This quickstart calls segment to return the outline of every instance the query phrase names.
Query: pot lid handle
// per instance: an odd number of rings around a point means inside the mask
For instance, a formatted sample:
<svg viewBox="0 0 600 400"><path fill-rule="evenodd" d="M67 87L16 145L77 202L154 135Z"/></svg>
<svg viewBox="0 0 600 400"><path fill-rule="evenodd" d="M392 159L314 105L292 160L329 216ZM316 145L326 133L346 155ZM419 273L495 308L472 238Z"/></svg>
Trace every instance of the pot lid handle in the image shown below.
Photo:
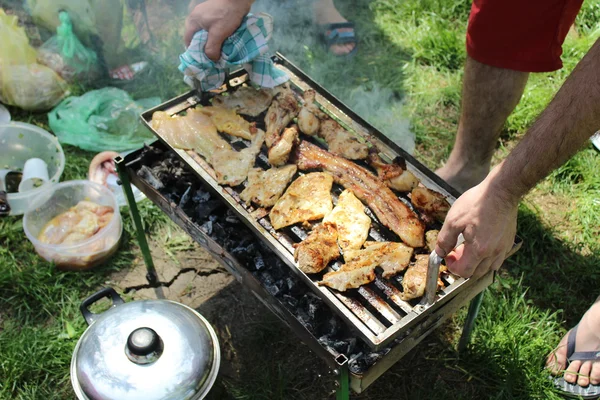
<svg viewBox="0 0 600 400"><path fill-rule="evenodd" d="M125 352L128 358L133 362L137 364L146 364L154 362L161 356L164 347L161 337L152 329L147 327L143 327L134 330L128 337Z"/></svg>
<svg viewBox="0 0 600 400"><path fill-rule="evenodd" d="M124 304L124 301L114 289L110 287L106 287L90 296L83 301L80 307L80 311L89 326L97 319L97 314L93 313L88 308L94 303L105 297L110 297L112 300L112 307L115 307L119 305Z"/></svg>

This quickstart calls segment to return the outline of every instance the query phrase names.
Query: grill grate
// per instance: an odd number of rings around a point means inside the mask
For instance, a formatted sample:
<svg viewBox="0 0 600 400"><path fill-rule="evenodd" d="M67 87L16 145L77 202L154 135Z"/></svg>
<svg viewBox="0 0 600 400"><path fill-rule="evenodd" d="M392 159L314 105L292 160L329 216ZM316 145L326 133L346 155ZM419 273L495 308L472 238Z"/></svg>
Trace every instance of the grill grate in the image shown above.
<svg viewBox="0 0 600 400"><path fill-rule="evenodd" d="M301 279L356 331L358 335L373 349L382 348L440 307L461 291L470 289L470 281L446 275L442 278L446 287L438 292L434 306L422 310L416 306L419 299L408 302L401 299L402 287L402 274L385 280L377 270L375 281L360 288L342 293L317 284L325 272L339 269L342 263L336 262L320 274L306 275L295 266L293 245L300 242L307 236L309 231L298 225L275 231L263 211L244 204L239 195L243 189L242 185L236 188L221 186L216 182L213 169L196 152L173 149L185 163L227 203L240 217ZM292 88L299 98L304 90L311 88L317 92L316 100L322 108L361 140L375 145L380 151L380 156L388 161L400 156L406 159L408 168L417 176L424 185L445 195L451 203L454 199L452 189L448 187L418 162L349 110L279 55L274 61L290 75ZM153 112L161 110L173 116L199 104L208 105L209 95L198 96L195 92L190 92L144 113L141 117L148 126L169 148L174 147L149 125ZM398 241L397 236L381 225L371 211L365 208L372 220L369 241ZM231 90L245 81L246 76L238 72L221 91ZM222 135L237 150L247 147L251 142ZM265 148L257 158L256 166L265 169L269 168ZM335 203L343 188L334 184L333 197ZM399 196L400 200L410 205L409 197ZM324 147L322 143L313 139L313 143ZM257 120L257 126L263 128L261 120Z"/></svg>

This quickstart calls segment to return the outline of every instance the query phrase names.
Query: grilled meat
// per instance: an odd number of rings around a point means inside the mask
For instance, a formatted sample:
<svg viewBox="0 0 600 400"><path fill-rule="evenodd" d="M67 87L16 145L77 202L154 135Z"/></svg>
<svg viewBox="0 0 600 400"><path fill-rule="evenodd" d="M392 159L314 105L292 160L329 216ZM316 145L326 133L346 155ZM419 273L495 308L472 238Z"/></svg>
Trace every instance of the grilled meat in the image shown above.
<svg viewBox="0 0 600 400"><path fill-rule="evenodd" d="M401 298L406 301L420 297L424 295L426 287L427 276L429 259L429 255L420 254L415 256L416 260L415 263L409 266L402 280L403 292ZM442 281L438 277L438 288L445 286ZM440 267L440 273L444 271L445 267Z"/></svg>
<svg viewBox="0 0 600 400"><path fill-rule="evenodd" d="M186 116L180 117L170 117L166 112L158 111L153 114L151 125L166 141L177 148L196 151L208 161L210 162L211 157L218 149L231 149L230 145L218 134L217 129L209 117L195 109L188 111Z"/></svg>
<svg viewBox="0 0 600 400"><path fill-rule="evenodd" d="M248 86L244 86L225 96L224 95L220 95L213 98L212 103L215 106L223 107L231 109L235 111L239 114L255 117L259 115L267 109L270 105L276 92L272 89L263 88L258 89Z"/></svg>
<svg viewBox="0 0 600 400"><path fill-rule="evenodd" d="M283 133L271 146L268 151L268 161L273 167L284 165L287 161L294 145L297 144L299 135L295 125L285 129Z"/></svg>
<svg viewBox="0 0 600 400"><path fill-rule="evenodd" d="M368 156L368 162L376 170L377 174L390 188L403 192L409 192L419 184L419 180L411 172L407 170L405 160L398 158L392 164L388 164L383 161L375 151L371 151Z"/></svg>
<svg viewBox="0 0 600 400"><path fill-rule="evenodd" d="M280 197L297 170L297 165L287 165L277 168L271 168L265 171L257 168L251 170L248 174L248 186L240 193L240 198L248 204L251 202L261 207L272 207Z"/></svg>
<svg viewBox="0 0 600 400"><path fill-rule="evenodd" d="M314 102L315 98L315 90L309 89L303 93L304 104L298 115L298 125L301 132L307 135L314 136L319 130L320 120L326 118L326 114L322 112Z"/></svg>
<svg viewBox="0 0 600 400"><path fill-rule="evenodd" d="M426 246L428 250L430 253L434 251L437 243L438 233L439 235L439 230L430 230L425 233L426 242Z"/></svg>
<svg viewBox="0 0 600 400"><path fill-rule="evenodd" d="M234 110L223 107L213 106L209 106L205 107L201 107L197 109L202 113L210 117L211 120L219 131L238 137L249 140L252 139L255 128L247 121L237 114Z"/></svg>
<svg viewBox="0 0 600 400"><path fill-rule="evenodd" d="M338 258L340 254L337 243L338 233L335 224L330 222L324 222L313 229L309 236L300 243L295 246L294 258L298 263L298 268L305 273L316 273L320 272L332 261Z"/></svg>
<svg viewBox="0 0 600 400"><path fill-rule="evenodd" d="M411 191L411 202L415 208L424 214L443 223L450 208L450 204L443 195L439 193L424 187L417 187Z"/></svg>
<svg viewBox="0 0 600 400"><path fill-rule="evenodd" d="M271 148L278 140L283 130L299 113L300 107L294 94L290 88L287 86L281 89L271 104L265 116L266 134L266 138L265 140L268 148Z"/></svg>
<svg viewBox="0 0 600 400"><path fill-rule="evenodd" d="M361 201L356 198L352 192L348 190L344 190L339 197L336 205L331 212L324 218L323 222L332 222L336 224L338 233L338 243L343 251L354 249L360 249L368 236L371 220L364 212L364 206Z"/></svg>
<svg viewBox="0 0 600 400"><path fill-rule="evenodd" d="M424 243L424 226L416 214L406 205L399 200L394 194L381 180L365 169L348 160L334 155L306 141L302 141L298 147L297 155L297 166L302 170L321 168L332 175L335 181L353 192L356 196L370 207L376 215L381 223L392 230L407 244L412 247L422 247Z"/></svg>
<svg viewBox="0 0 600 400"><path fill-rule="evenodd" d="M218 183L223 185L236 186L242 183L246 178L250 169L254 166L256 157L260 152L261 147L264 141L265 133L261 130L257 130L257 134L254 137L250 146L238 152L231 148L225 149L218 149L212 156L210 162L215 171Z"/></svg>
<svg viewBox="0 0 600 400"><path fill-rule="evenodd" d="M347 159L357 160L358 159L364 159L367 157L369 149L367 145L358 141L359 140L335 121L331 119L326 119L321 121L318 135L326 141L330 152L334 154L339 155Z"/></svg>
<svg viewBox="0 0 600 400"><path fill-rule="evenodd" d="M372 282L375 278L375 268L380 265L383 270L383 277L388 278L402 271L409 265L411 257L413 253L413 249L401 243L391 242L366 242L364 250L349 250L343 255L346 262L338 271L328 273L323 276L323 280L319 284L325 285L341 291L353 288L357 288L364 284Z"/></svg>
<svg viewBox="0 0 600 400"><path fill-rule="evenodd" d="M271 223L275 230L300 222L304 222L320 219L332 211L333 206L330 192L333 184L333 178L330 174L322 172L316 172L301 176L294 181L274 206L269 214Z"/></svg>

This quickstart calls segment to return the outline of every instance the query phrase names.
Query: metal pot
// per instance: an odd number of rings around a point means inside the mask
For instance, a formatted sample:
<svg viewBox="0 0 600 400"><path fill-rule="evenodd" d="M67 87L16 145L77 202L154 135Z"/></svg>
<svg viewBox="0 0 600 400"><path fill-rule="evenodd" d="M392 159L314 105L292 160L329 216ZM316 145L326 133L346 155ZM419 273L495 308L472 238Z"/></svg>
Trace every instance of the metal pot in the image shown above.
<svg viewBox="0 0 600 400"><path fill-rule="evenodd" d="M78 400L168 400L195 400L204 398L215 382L220 364L220 351L217 337L213 329L202 316L190 307L168 300L146 300L126 303L112 288L106 288L85 299L79 308L89 326L75 347L71 364L71 381ZM112 298L112 308L96 315L88 310L92 304L105 297Z"/></svg>

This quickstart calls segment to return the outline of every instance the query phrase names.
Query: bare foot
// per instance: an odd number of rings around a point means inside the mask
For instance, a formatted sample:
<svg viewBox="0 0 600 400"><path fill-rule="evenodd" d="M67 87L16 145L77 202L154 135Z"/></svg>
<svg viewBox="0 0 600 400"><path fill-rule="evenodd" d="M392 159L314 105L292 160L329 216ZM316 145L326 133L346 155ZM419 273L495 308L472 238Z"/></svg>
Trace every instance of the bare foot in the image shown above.
<svg viewBox="0 0 600 400"><path fill-rule="evenodd" d="M348 22L338 11L335 7L332 0L319 0L315 2L314 10L315 14L315 23L318 25L322 25ZM329 51L336 55L345 55L350 53L354 48L356 44L354 43L346 43L342 44L334 44L330 46ZM337 31L341 33L348 32L352 32L353 28L341 28ZM329 35L332 31L326 31L325 34Z"/></svg>
<svg viewBox="0 0 600 400"><path fill-rule="evenodd" d="M590 383L594 385L600 385L600 361L584 361L574 360L567 366L567 347L568 333L563 338L556 349L548 356L546 366L552 374L557 375L564 371L564 378L567 382L584 387L588 386ZM591 351L589 352L598 351L600 354L600 297L596 302L584 315L578 325L575 352Z"/></svg>
<svg viewBox="0 0 600 400"><path fill-rule="evenodd" d="M483 165L479 164L469 165L463 165L462 163L454 162L453 163L450 158L442 167L435 171L438 176L443 179L453 187L462 193L483 181L489 172L489 164Z"/></svg>

